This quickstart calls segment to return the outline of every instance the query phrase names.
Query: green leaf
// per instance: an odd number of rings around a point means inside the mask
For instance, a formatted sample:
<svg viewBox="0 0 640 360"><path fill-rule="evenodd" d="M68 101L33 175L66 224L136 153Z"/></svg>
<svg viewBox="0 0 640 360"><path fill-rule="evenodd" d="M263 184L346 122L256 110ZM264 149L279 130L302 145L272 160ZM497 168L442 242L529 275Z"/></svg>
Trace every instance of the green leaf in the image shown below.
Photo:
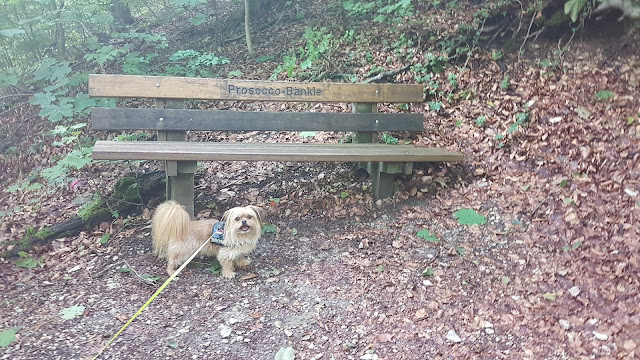
<svg viewBox="0 0 640 360"><path fill-rule="evenodd" d="M383 272L385 271L385 267L382 265L377 265L375 269L378 272Z"/></svg>
<svg viewBox="0 0 640 360"><path fill-rule="evenodd" d="M12 328L6 329L1 332L0 333L0 348L3 348L8 346L15 340L15 336L19 330L21 328L14 328L16 327Z"/></svg>
<svg viewBox="0 0 640 360"><path fill-rule="evenodd" d="M88 109L96 106L96 100L92 98L86 93L78 93L74 99L74 106L76 113L86 115L88 115Z"/></svg>
<svg viewBox="0 0 640 360"><path fill-rule="evenodd" d="M189 21L192 25L197 26L203 24L207 22L207 17L206 15L201 13L197 13L196 15L189 19Z"/></svg>
<svg viewBox="0 0 640 360"><path fill-rule="evenodd" d="M420 238L424 239L426 241L436 243L434 242L438 242L438 238L429 232L429 230L425 229L421 229L416 235Z"/></svg>
<svg viewBox="0 0 640 360"><path fill-rule="evenodd" d="M70 320L74 318L82 315L86 309L85 306L79 305L75 305L64 309L60 311L61 317L65 320Z"/></svg>
<svg viewBox="0 0 640 360"><path fill-rule="evenodd" d="M141 277L145 282L153 284L157 282L161 279L161 276L152 275L146 274L142 274Z"/></svg>
<svg viewBox="0 0 640 360"><path fill-rule="evenodd" d="M256 58L255 61L261 63L273 60L275 58L272 56L268 56L264 55Z"/></svg>
<svg viewBox="0 0 640 360"><path fill-rule="evenodd" d="M288 347L284 348L280 348L278 352L276 354L274 359L277 360L293 360L295 359L296 351L291 347Z"/></svg>
<svg viewBox="0 0 640 360"><path fill-rule="evenodd" d="M19 251L18 254L20 258L15 261L15 265L16 265L23 268L32 269L40 265L40 261L23 251Z"/></svg>
<svg viewBox="0 0 640 360"><path fill-rule="evenodd" d="M477 213L474 209L461 209L454 213L454 215L458 220L459 224L464 225L471 225L476 224L481 225L486 224L486 217L482 215Z"/></svg>
<svg viewBox="0 0 640 360"><path fill-rule="evenodd" d="M24 34L26 33L26 31L22 29L16 28L14 29L10 29L0 30L0 36L5 37L11 37Z"/></svg>
<svg viewBox="0 0 640 360"><path fill-rule="evenodd" d="M501 279L501 283L505 285L506 285L510 282L510 278L507 276L502 276Z"/></svg>
<svg viewBox="0 0 640 360"><path fill-rule="evenodd" d="M421 274L424 277L430 277L434 275L434 270L429 267L428 267L424 269Z"/></svg>
<svg viewBox="0 0 640 360"><path fill-rule="evenodd" d="M317 133L313 131L302 131L301 133L300 131L300 136L303 137L314 137Z"/></svg>
<svg viewBox="0 0 640 360"><path fill-rule="evenodd" d="M178 348L179 345L177 341L172 341L168 343L167 346L174 349Z"/></svg>
<svg viewBox="0 0 640 360"><path fill-rule="evenodd" d="M350 196L350 194L346 192L342 192L340 196L342 199L346 198Z"/></svg>
<svg viewBox="0 0 640 360"><path fill-rule="evenodd" d="M596 100L602 101L606 101L614 97L615 95L614 93L609 90L601 90L597 92L595 96Z"/></svg>
<svg viewBox="0 0 640 360"><path fill-rule="evenodd" d="M106 233L101 237L100 242L102 244L107 244L111 236L111 234Z"/></svg>
<svg viewBox="0 0 640 360"><path fill-rule="evenodd" d="M132 269L125 267L120 267L118 270L119 272L124 273L128 273L132 272Z"/></svg>
<svg viewBox="0 0 640 360"><path fill-rule="evenodd" d="M271 224L263 224L262 229L262 233L274 233L277 231L277 227L275 225Z"/></svg>
<svg viewBox="0 0 640 360"><path fill-rule="evenodd" d="M15 86L19 83L20 79L17 75L12 74L10 75L0 74L0 87L8 87Z"/></svg>
<svg viewBox="0 0 640 360"><path fill-rule="evenodd" d="M564 10L565 14L569 15L572 21L572 22L576 22L578 18L580 12L584 6L587 0L569 0L565 3Z"/></svg>
<svg viewBox="0 0 640 360"><path fill-rule="evenodd" d="M552 301L556 300L557 296L557 294L548 292L542 295L546 300L548 300Z"/></svg>
<svg viewBox="0 0 640 360"><path fill-rule="evenodd" d="M213 274L220 274L222 270L222 266L221 265L217 259L213 259L211 262L209 267L209 271Z"/></svg>

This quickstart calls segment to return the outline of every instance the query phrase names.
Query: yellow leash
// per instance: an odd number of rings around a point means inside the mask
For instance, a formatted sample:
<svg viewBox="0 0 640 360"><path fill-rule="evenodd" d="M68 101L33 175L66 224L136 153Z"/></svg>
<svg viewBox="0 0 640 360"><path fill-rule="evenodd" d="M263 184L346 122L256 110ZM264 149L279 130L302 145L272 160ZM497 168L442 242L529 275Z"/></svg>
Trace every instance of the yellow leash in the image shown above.
<svg viewBox="0 0 640 360"><path fill-rule="evenodd" d="M203 243L201 247L181 266L173 273L147 301L133 316L127 323L123 326L95 356L92 360L96 360L103 352L132 322L163 290L197 255L211 239L211 236L207 241Z"/></svg>

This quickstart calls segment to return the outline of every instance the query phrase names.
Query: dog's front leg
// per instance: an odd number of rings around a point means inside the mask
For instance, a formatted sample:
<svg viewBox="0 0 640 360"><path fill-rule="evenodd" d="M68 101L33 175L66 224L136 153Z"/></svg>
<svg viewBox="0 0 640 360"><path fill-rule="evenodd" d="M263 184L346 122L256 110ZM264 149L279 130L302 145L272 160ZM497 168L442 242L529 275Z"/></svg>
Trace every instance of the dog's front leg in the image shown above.
<svg viewBox="0 0 640 360"><path fill-rule="evenodd" d="M222 271L221 269L222 276L228 279L235 277L236 273L235 274L233 260L229 259L219 259L220 265L221 263Z"/></svg>

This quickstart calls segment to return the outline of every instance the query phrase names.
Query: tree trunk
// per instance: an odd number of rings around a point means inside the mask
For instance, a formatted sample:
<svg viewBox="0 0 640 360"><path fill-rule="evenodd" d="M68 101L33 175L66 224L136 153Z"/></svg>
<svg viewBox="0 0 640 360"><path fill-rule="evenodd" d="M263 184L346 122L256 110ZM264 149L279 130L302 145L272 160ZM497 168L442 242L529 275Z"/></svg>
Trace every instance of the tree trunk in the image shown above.
<svg viewBox="0 0 640 360"><path fill-rule="evenodd" d="M55 0L51 1L52 9L56 19L55 31L55 35L56 49L60 60L64 60L66 55L66 41L64 25L61 19L61 14L64 8L64 1L61 1L59 7L58 6Z"/></svg>
<svg viewBox="0 0 640 360"><path fill-rule="evenodd" d="M245 33L248 52L250 57L254 57L254 53L251 39L250 28L250 8L249 4L250 0L246 0L244 1L245 5Z"/></svg>
<svg viewBox="0 0 640 360"><path fill-rule="evenodd" d="M129 6L121 0L111 0L110 8L112 15L114 19L114 23L116 30L118 30L134 23Z"/></svg>

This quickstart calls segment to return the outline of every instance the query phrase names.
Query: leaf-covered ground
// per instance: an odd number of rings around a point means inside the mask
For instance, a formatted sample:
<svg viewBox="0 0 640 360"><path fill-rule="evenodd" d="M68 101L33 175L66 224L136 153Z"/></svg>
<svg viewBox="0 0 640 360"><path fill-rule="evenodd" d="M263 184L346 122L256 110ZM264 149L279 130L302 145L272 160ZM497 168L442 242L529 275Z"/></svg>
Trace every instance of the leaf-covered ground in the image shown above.
<svg viewBox="0 0 640 360"><path fill-rule="evenodd" d="M276 230L265 235L248 268L232 281L211 273L205 259L187 268L100 357L105 359L164 358L273 359L280 348L293 347L297 359L423 359L468 358L529 359L634 358L640 350L640 251L640 181L640 35L634 33L622 49L625 31L597 31L604 24L596 22L577 33L566 52L557 53L559 40L565 44L570 36L529 38L522 55L499 48L477 49L473 58L449 65L433 79L441 85L432 100L442 103L438 113L428 101L409 110L424 113L426 132L411 138L417 146L439 146L465 153L465 164L443 166L417 164L413 175L398 179L399 192L391 199L375 203L370 194L370 180L346 164L254 163L203 163L196 179L200 217L218 217L223 210L236 204L255 203L268 210L267 220ZM148 208L142 217L116 221L72 238L61 239L26 256L18 267L15 259L1 259L0 346L7 339L14 340L0 350L0 359L90 359L158 288L141 279L165 276L163 263L151 256ZM24 105L0 118L7 141L20 145L17 154L2 154L0 246L24 236L29 226L38 229L73 216L84 195L106 190L124 173L156 170L157 164L96 163L74 175L86 182L8 191L12 185L39 183L27 177L32 169L50 166L65 149L51 146L51 139L37 135L51 126L34 115L38 110ZM353 72L363 80L374 66L395 69L409 61L390 44L399 36L387 27L345 18L337 22L361 35L351 48L341 46L316 65L319 72ZM305 4L305 18L287 17L254 35L255 51L267 54L299 47L305 27L336 22L321 4ZM425 10L414 17L430 19L419 29L409 21L399 27L407 34L445 34L459 24L470 23L477 5L472 1L467 8ZM211 137L227 141L337 141L345 135L321 133L308 137L287 133L214 134L191 134L192 139ZM244 78L267 79L277 64L248 62L242 42L229 42L223 51L232 55L228 70L242 70ZM484 216L487 224L465 225L456 216L463 208ZM412 63L428 63L429 42L413 44ZM245 109L282 109L281 104L197 104ZM396 75L396 82L414 82L419 73L409 71ZM316 111L349 109L341 104L310 105ZM106 232L112 234L106 245L100 242ZM379 111L398 111L383 104Z"/></svg>

